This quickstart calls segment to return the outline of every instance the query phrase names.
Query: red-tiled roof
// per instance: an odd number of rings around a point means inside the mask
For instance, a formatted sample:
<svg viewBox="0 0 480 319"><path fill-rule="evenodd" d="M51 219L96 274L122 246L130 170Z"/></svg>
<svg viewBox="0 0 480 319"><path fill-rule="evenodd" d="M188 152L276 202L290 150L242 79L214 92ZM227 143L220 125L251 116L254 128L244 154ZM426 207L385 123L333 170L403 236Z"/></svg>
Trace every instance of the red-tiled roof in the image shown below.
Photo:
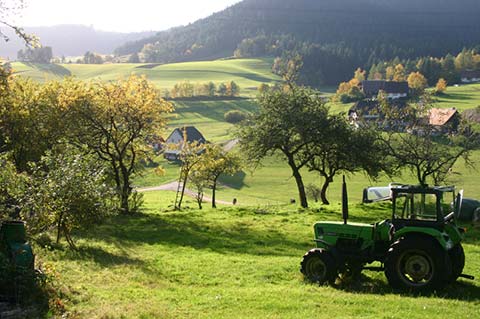
<svg viewBox="0 0 480 319"><path fill-rule="evenodd" d="M433 108L430 110L429 119L429 123L430 125L439 126L445 125L458 111L454 108Z"/></svg>

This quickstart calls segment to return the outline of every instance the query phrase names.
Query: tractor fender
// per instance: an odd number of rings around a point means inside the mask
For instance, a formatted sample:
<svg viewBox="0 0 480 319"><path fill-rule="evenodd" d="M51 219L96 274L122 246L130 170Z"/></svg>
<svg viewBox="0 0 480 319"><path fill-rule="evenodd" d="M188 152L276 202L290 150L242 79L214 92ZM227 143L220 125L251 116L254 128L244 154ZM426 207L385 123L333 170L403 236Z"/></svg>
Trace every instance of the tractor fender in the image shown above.
<svg viewBox="0 0 480 319"><path fill-rule="evenodd" d="M449 240L445 238L445 234L436 229L431 228L415 227L404 227L394 233L393 241L396 241L402 237L407 237L414 236L433 239L441 246L443 250L448 250L450 245Z"/></svg>

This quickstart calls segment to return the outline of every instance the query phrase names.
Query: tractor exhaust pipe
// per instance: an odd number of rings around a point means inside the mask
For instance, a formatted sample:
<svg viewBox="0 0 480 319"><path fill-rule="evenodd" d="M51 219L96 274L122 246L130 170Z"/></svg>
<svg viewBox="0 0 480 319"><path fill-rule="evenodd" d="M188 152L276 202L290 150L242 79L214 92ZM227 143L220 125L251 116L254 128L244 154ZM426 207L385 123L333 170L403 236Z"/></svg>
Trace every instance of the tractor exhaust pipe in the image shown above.
<svg viewBox="0 0 480 319"><path fill-rule="evenodd" d="M345 176L343 175L342 194L342 215L344 222L344 224L347 224L348 216L348 200L347 187L345 179Z"/></svg>

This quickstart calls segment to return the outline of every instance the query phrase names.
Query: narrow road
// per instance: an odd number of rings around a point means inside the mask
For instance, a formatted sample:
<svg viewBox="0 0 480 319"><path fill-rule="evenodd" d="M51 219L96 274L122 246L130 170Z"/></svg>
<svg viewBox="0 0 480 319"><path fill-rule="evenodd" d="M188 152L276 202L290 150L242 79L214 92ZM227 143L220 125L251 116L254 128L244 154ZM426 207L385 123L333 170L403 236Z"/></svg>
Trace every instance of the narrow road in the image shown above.
<svg viewBox="0 0 480 319"><path fill-rule="evenodd" d="M159 186L151 187L138 188L137 191L140 192L162 191L177 191L178 185L179 183L176 181L175 181L165 184ZM185 190L185 194L191 197L195 198L197 194L197 193L187 188ZM215 200L217 204L229 205L233 205L232 202L228 202L219 200ZM209 197L204 195L203 198L203 202L212 202L212 199Z"/></svg>

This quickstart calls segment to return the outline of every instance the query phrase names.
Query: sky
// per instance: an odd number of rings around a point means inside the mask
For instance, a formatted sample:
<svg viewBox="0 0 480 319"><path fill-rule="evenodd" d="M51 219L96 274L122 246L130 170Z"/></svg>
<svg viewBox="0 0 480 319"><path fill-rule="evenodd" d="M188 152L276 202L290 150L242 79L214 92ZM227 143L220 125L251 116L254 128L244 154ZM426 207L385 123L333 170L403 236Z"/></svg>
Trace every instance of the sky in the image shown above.
<svg viewBox="0 0 480 319"><path fill-rule="evenodd" d="M27 6L16 20L18 24L24 27L35 26L49 26L59 24L81 24L91 26L98 30L122 32L157 31L180 25L184 25L210 15L240 1L240 0L130 0L40 0L25 0Z"/></svg>

